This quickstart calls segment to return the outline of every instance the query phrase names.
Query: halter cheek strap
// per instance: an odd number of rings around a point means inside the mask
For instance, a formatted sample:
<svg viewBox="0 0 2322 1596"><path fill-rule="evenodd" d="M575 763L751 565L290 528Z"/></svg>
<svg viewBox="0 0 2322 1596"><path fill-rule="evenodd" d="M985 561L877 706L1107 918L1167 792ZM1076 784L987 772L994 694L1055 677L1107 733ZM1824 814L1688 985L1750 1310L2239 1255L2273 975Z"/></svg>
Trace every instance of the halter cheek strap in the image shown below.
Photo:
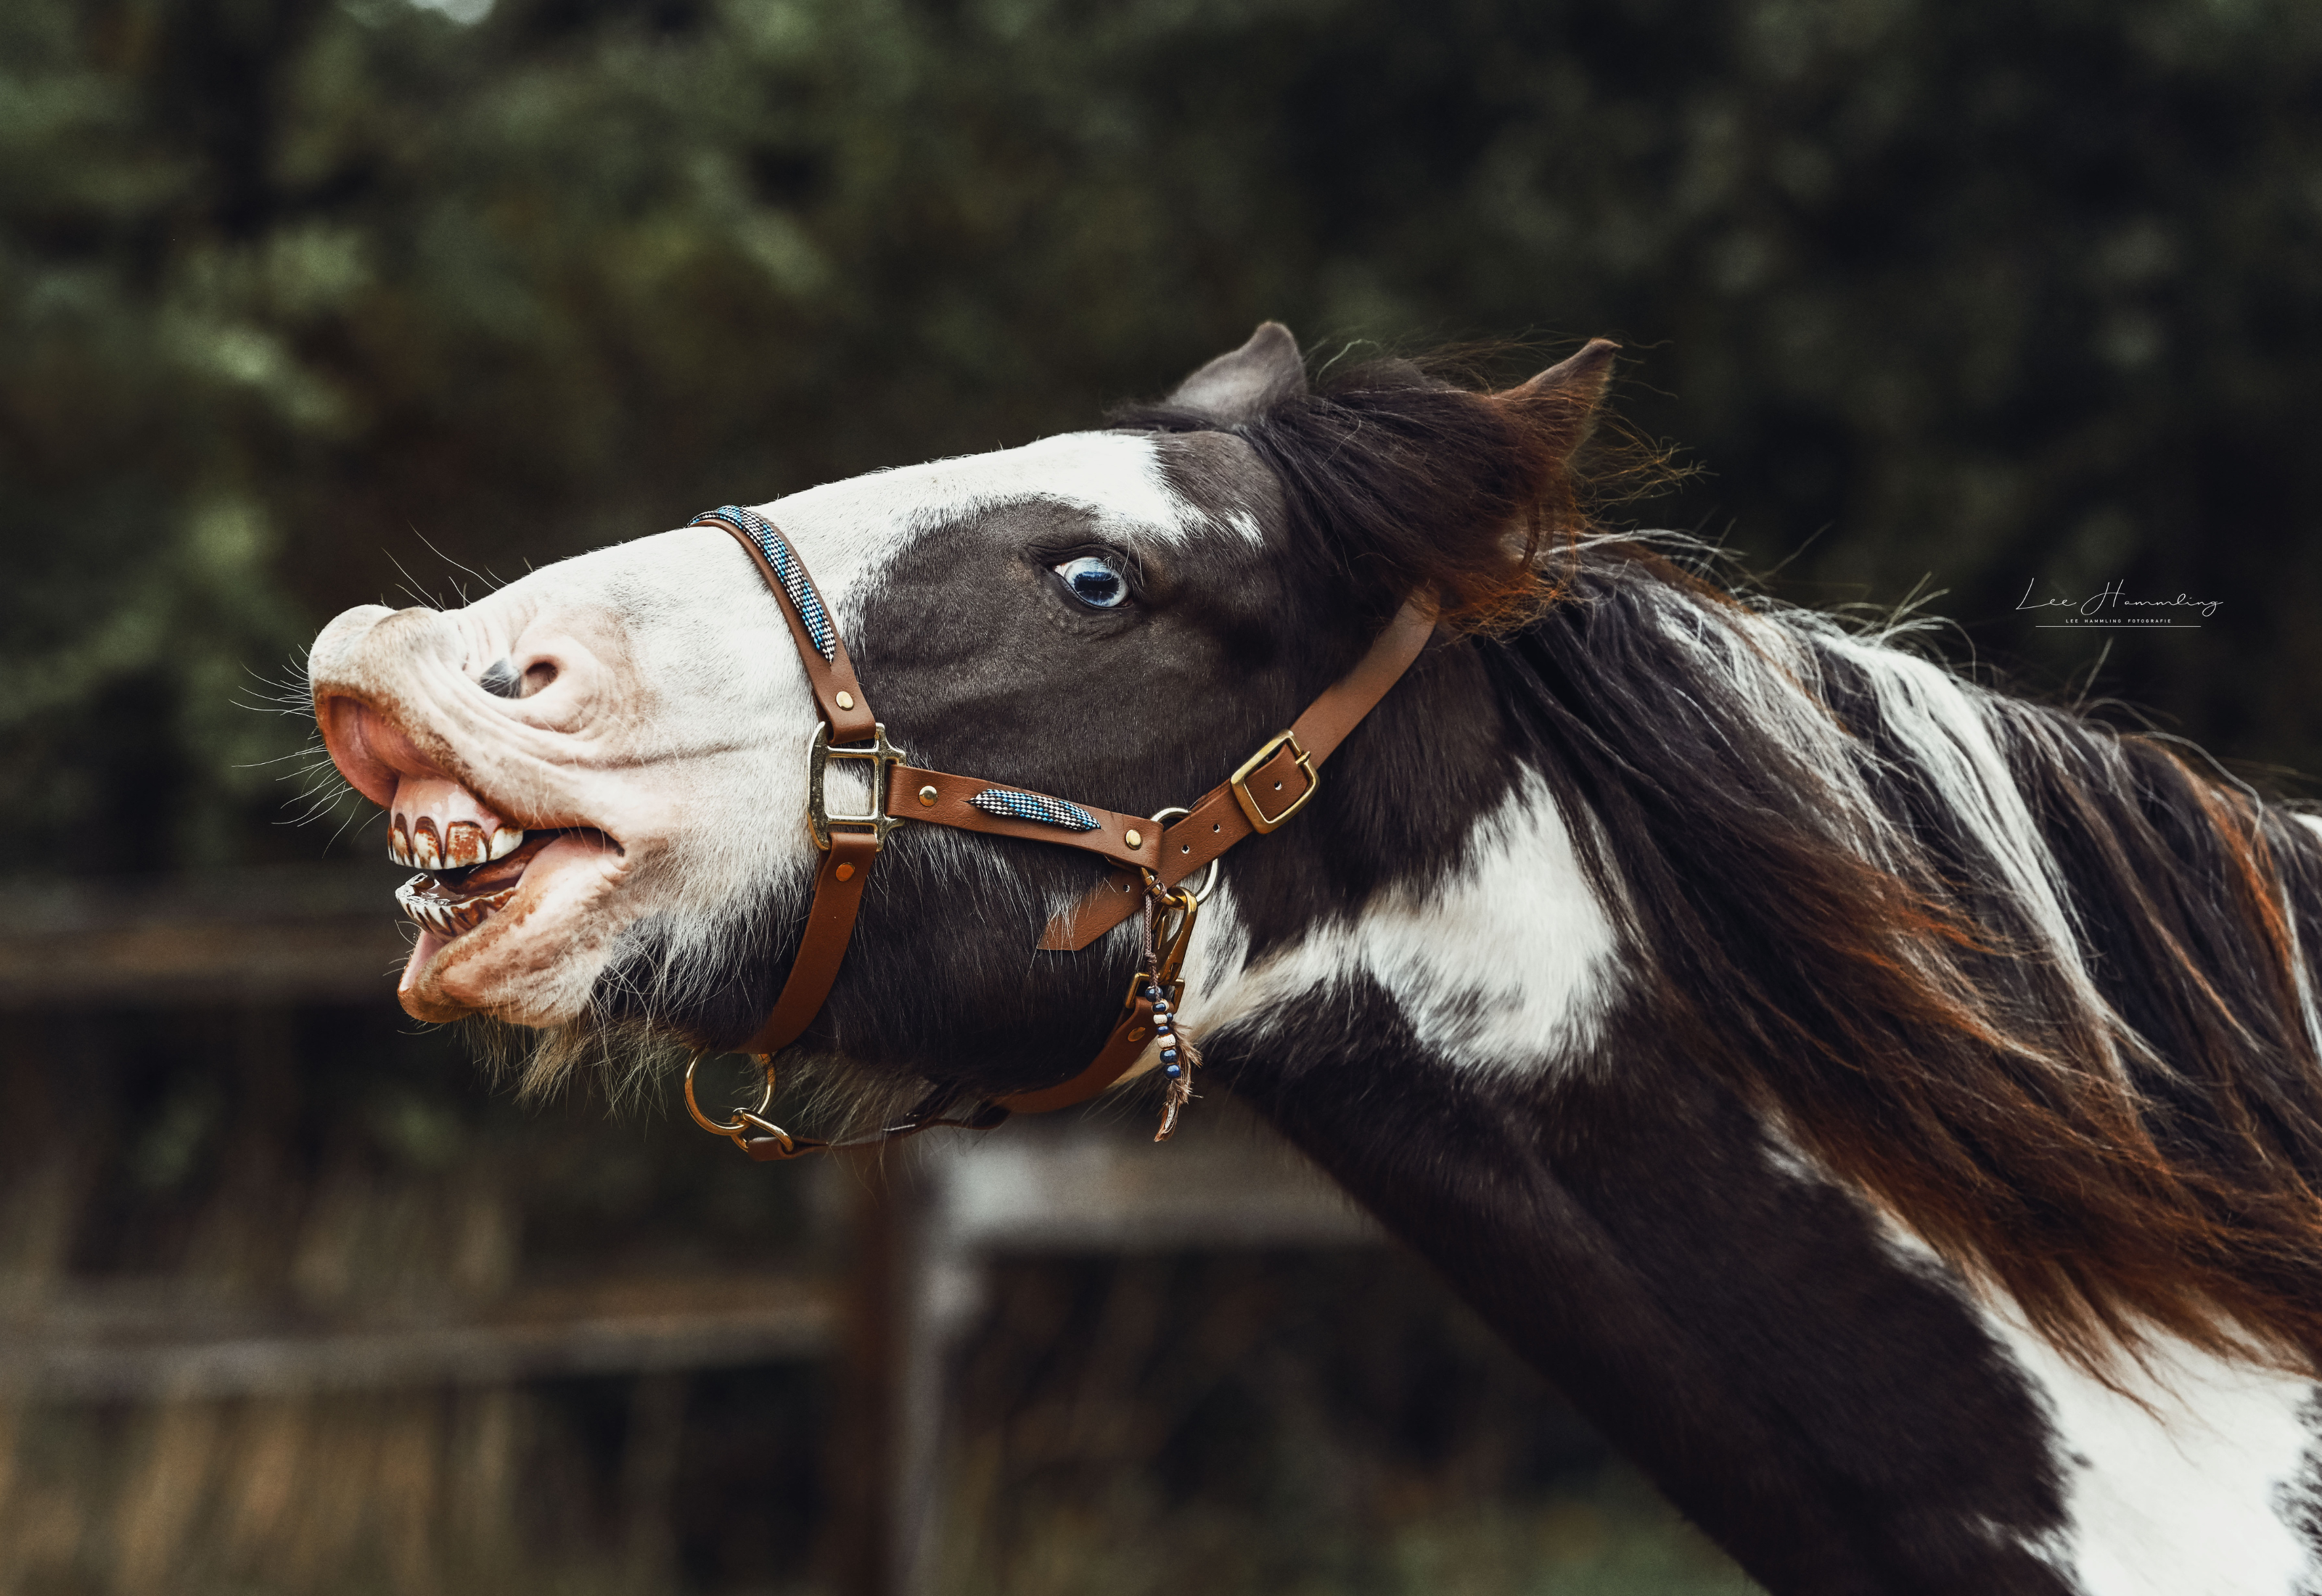
<svg viewBox="0 0 2322 1596"><path fill-rule="evenodd" d="M1196 898L1179 885L1246 837L1270 833L1296 815L1317 791L1320 767L1417 660L1435 629L1431 612L1407 602L1353 670L1318 698L1289 729L1268 740L1229 779L1166 824L1025 789L905 764L871 710L832 617L801 559L773 524L746 507L725 506L695 518L735 536L778 597L823 721L810 755L809 825L823 855L799 951L765 1024L738 1049L756 1056L769 1081L766 1101L725 1123L709 1119L696 1104L689 1069L685 1098L694 1118L763 1162L895 1139L939 1125L989 1129L1014 1112L1040 1113L1089 1099L1131 1071L1156 1037L1156 1004L1175 993L1172 981L1190 940ZM941 1097L858 1141L836 1145L785 1132L763 1117L772 1098L772 1055L799 1038L827 1000L850 943L871 866L891 830L911 820L1072 847L1102 856L1118 868L1074 907L1050 922L1038 945L1045 951L1081 951L1135 914L1147 901L1146 880L1180 903L1184 915L1154 969L1140 971L1102 1049L1081 1073L1048 1088L996 1098L961 1120L934 1117ZM830 759L870 764L874 804L865 814L832 813L827 807L824 772Z"/></svg>

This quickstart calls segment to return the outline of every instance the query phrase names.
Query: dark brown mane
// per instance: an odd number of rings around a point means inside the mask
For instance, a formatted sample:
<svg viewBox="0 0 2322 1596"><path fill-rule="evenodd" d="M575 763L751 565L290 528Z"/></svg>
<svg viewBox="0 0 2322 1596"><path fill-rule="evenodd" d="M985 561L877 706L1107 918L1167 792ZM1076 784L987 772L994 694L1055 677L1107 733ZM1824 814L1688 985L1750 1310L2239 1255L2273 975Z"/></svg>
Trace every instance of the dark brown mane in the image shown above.
<svg viewBox="0 0 2322 1596"><path fill-rule="evenodd" d="M1556 599L1567 555L1592 528L1586 506L1593 487L1632 493L1675 476L1667 455L1617 429L1590 448L1614 346L1598 342L1534 381L1486 394L1445 380L1453 361L1378 360L1344 367L1305 391L1284 395L1263 413L1227 428L1209 415L1147 406L1115 412L1115 424L1164 430L1226 430L1247 440L1281 482L1293 515L1294 550L1315 562L1367 613L1384 617L1414 590L1440 595L1443 623L1463 632L1503 634L1537 618Z"/></svg>
<svg viewBox="0 0 2322 1596"><path fill-rule="evenodd" d="M2306 997L2321 973L2291 927L2322 917L2322 847L2293 819L2197 771L2161 744L1981 692L1884 645L1851 640L1820 616L1707 602L1649 557L1600 546L1560 608L1497 658L1503 699L1556 771L1606 887L1617 892L1691 1054L1752 1095L1815 1159L1868 1190L1941 1253L2013 1296L2037 1329L2091 1366L2153 1324L2212 1351L2251 1351L2304 1367L2322 1350L2322 1089ZM1984 737L2016 791L1963 804L1959 777L1929 768L1926 743ZM2029 843L2055 882L2066 937L2002 866L2010 845ZM1730 676L1682 640L1723 633ZM2020 795L2027 833L2005 835L2005 814Z"/></svg>

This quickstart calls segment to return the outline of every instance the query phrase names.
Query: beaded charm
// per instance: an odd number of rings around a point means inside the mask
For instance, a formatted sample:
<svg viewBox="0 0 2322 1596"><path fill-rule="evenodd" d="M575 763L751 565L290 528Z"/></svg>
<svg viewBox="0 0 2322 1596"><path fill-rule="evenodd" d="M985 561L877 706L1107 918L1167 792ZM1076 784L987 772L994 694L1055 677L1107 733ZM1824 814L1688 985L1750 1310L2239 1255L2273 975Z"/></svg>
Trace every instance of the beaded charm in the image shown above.
<svg viewBox="0 0 2322 1596"><path fill-rule="evenodd" d="M1146 911L1144 918L1144 971L1150 973L1138 992L1149 1006L1160 1067L1166 1082L1162 1119L1154 1140L1166 1141L1173 1134L1180 1111L1193 1099L1192 1076L1202 1062L1198 1050L1178 1032L1171 991L1182 990L1178 980L1200 907L1193 894L1188 890L1164 891L1147 871ZM1160 935L1163 915L1173 908L1179 915L1163 949Z"/></svg>
<svg viewBox="0 0 2322 1596"><path fill-rule="evenodd" d="M1201 1062L1198 1052L1189 1041L1177 1033L1172 1006L1165 996L1153 998L1155 1028L1159 1047L1158 1056L1166 1083L1162 1122L1154 1139L1157 1142L1167 1140L1174 1132L1179 1113L1193 1099L1192 1073ZM1148 992L1156 992L1158 988L1148 988Z"/></svg>

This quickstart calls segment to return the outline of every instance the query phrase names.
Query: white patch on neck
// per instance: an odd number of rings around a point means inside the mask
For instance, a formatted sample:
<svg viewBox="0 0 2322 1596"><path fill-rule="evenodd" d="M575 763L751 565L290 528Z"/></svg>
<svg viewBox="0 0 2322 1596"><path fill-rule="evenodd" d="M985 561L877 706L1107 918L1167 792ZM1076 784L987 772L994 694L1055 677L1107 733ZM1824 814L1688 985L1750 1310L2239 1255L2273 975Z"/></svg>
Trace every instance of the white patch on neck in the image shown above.
<svg viewBox="0 0 2322 1596"><path fill-rule="evenodd" d="M1442 881L1381 892L1352 922L1328 923L1188 1008L1188 1028L1196 1037L1234 1023L1266 1027L1275 1010L1309 991L1367 977L1392 996L1423 1049L1459 1068L1524 1074L1592 1047L1614 984L1616 941L1612 924L1582 871L1562 816L1543 780L1530 773L1502 807L1476 825L1467 867ZM1242 947L1238 926L1220 929L1220 946Z"/></svg>
<svg viewBox="0 0 2322 1596"><path fill-rule="evenodd" d="M2011 1302L1978 1297L1922 1240L1888 1218L1884 1227L1893 1249L1914 1267L1937 1276L1975 1312L2032 1388L2049 1427L2052 1457L2064 1487L2067 1525L2028 1548L2091 1596L2291 1596L2316 1589L2322 1568L2285 1515L2316 1438L2300 1413L2317 1395L2314 1381L2213 1356L2171 1337L2155 1336L2142 1366L2124 1356L2113 1372L2119 1391L2091 1377L2028 1327Z"/></svg>

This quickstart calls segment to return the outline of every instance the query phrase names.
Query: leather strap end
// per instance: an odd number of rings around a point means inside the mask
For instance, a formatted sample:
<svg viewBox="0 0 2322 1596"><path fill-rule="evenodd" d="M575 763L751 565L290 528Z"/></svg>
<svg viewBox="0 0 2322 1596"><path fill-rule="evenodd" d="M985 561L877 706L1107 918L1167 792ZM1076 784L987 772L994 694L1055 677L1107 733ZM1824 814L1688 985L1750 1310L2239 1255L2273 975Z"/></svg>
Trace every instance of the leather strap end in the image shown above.
<svg viewBox="0 0 2322 1596"><path fill-rule="evenodd" d="M991 1101L1014 1113L1038 1114L1074 1105L1093 1098L1130 1072L1154 1041L1153 1003L1140 992L1112 1030L1099 1054L1083 1072L1057 1085L1028 1092L998 1097Z"/></svg>

